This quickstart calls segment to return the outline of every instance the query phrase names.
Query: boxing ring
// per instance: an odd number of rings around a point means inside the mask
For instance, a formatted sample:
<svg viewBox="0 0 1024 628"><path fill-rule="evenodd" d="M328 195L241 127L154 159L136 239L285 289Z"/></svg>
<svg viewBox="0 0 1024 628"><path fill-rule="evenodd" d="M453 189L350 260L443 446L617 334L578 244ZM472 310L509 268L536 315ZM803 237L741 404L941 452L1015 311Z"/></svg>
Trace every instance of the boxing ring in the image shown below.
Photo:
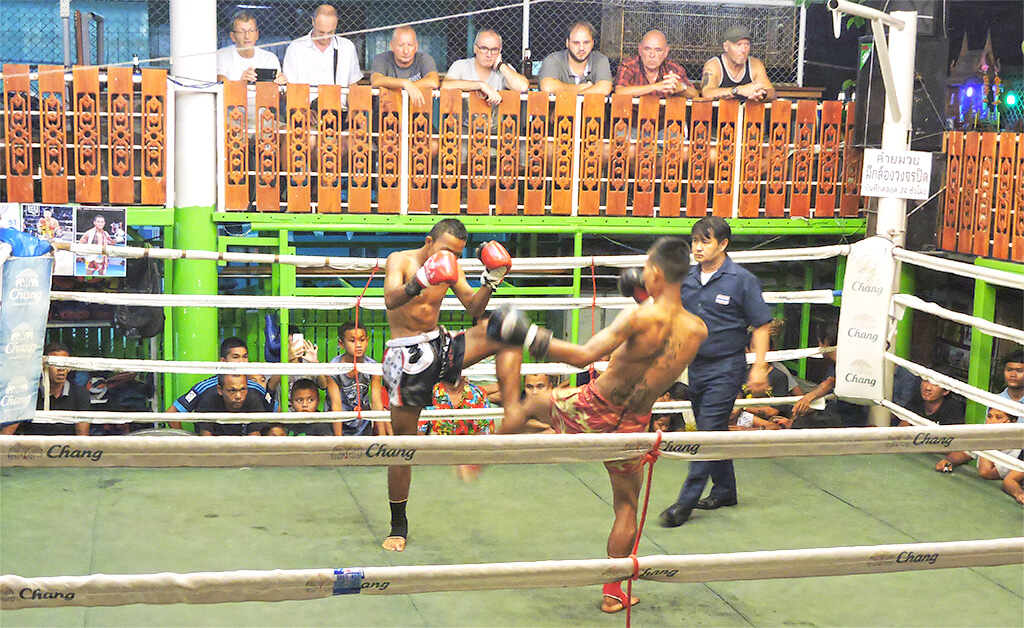
<svg viewBox="0 0 1024 628"><path fill-rule="evenodd" d="M822 458L962 450L984 452L1024 445L1023 424L936 426L883 398L874 402L913 423L916 427L748 432L593 435L357 437L173 438L150 436L96 437L6 437L0 440L0 458L5 468L101 469L108 468L312 468L466 464L559 465L623 459L646 455L652 470L657 460ZM671 555L644 555L621 559L556 560L398 566L34 577L0 575L0 609L141 604L208 604L247 601L307 600L355 593L375 595L577 586L638 580L672 583L698 583L830 576L1022 564L1024 560L1024 537ZM49 364L71 368L167 372L307 375L349 372L349 364L216 363L48 357ZM383 308L382 299L259 298L226 296L197 298L181 295L114 295L54 292L52 299L126 303L149 306ZM196 258L265 262L362 270L378 268L380 260L74 246L76 251L135 257ZM895 322L908 307L973 325L985 333L1024 344L1024 332L952 312L909 295L893 294L887 326L895 334ZM1022 277L896 249L891 254L900 261L977 277L1016 289L1024 289ZM883 358L978 402L1024 415L1023 407L885 352ZM643 256L515 259L513 272L603 266L623 268L641 264ZM732 257L745 264L784 260L799 262L850 254L851 246L809 249L739 252ZM182 414L67 413L49 411L36 413L42 422L111 422L181 420ZM594 295L591 299L510 299L523 309L622 308L627 299ZM203 414L206 420L237 422L267 420L310 423L309 413ZM766 301L831 303L835 295L828 290L805 293L766 293ZM426 411L423 417L500 418L500 410ZM386 412L318 412L316 420L327 421L352 418L387 420ZM560 364L523 364L523 373L571 374L580 370ZM769 360L820 356L819 348L801 348L770 353ZM468 376L493 374L493 366L478 365L465 369ZM656 412L686 408L686 402L657 403ZM794 397L736 403L793 404ZM379 375L380 365L360 365L359 372ZM460 260L468 274L480 264L475 260ZM413 500L422 499L426 485L413 488ZM1021 460L1003 462L1024 471ZM419 524L414 520L412 546ZM447 299L444 308L458 307Z"/></svg>

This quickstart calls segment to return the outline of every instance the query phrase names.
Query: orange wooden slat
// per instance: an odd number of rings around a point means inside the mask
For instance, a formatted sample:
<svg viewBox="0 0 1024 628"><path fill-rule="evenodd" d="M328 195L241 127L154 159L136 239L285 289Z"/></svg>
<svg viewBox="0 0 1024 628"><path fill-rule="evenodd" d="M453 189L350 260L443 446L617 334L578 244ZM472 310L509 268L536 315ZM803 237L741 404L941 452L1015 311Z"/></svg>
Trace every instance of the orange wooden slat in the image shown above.
<svg viewBox="0 0 1024 628"><path fill-rule="evenodd" d="M998 158L996 166L996 181L993 208L992 237L992 256L997 259L1010 260L1010 243L1011 221L1014 205L1014 173L1015 159L1018 148L1018 135L1011 133L1001 133L998 138Z"/></svg>
<svg viewBox="0 0 1024 628"><path fill-rule="evenodd" d="M348 213L366 213L370 211L372 200L372 176L373 166L371 137L372 127L372 88L364 85L352 85L348 97L348 149L347 153L348 189Z"/></svg>
<svg viewBox="0 0 1024 628"><path fill-rule="evenodd" d="M568 215L572 213L572 188L573 184L572 169L574 150L574 128L576 112L576 93L556 93L553 121L554 152L552 158L551 191L551 213L557 215Z"/></svg>
<svg viewBox="0 0 1024 628"><path fill-rule="evenodd" d="M948 251L956 251L960 218L960 206L962 202L962 186L964 134L958 131L954 131L947 134L945 139L947 159L946 176L946 187L942 215L942 223L939 235L938 249Z"/></svg>
<svg viewBox="0 0 1024 628"><path fill-rule="evenodd" d="M687 217L704 217L707 213L708 205L709 171L709 156L712 134L712 124L713 106L710 101L704 102L694 102L691 107L691 119L690 138L691 146L686 211Z"/></svg>
<svg viewBox="0 0 1024 628"><path fill-rule="evenodd" d="M659 216L668 217L676 217L680 214L683 186L683 169L689 155L685 145L686 113L687 99L680 97L670 97L666 99L665 114L664 143L661 176L661 191Z"/></svg>
<svg viewBox="0 0 1024 628"><path fill-rule="evenodd" d="M984 133L982 136L979 156L978 179L976 194L973 240L973 255L988 256L990 252L992 217L992 198L995 181L997 137L996 133Z"/></svg>
<svg viewBox="0 0 1024 628"><path fill-rule="evenodd" d="M317 128L318 132L317 145L317 213L338 213L342 211L341 202L342 180L344 173L342 168L343 120L341 89L339 85L325 85L320 86L317 99L318 110L317 115Z"/></svg>
<svg viewBox="0 0 1024 628"><path fill-rule="evenodd" d="M844 142L842 178L842 192L839 212L841 217L854 217L858 215L861 201L860 192L861 171L863 156L863 150L854 145L854 123L856 106L856 102L847 102L846 107L846 116L844 128Z"/></svg>
<svg viewBox="0 0 1024 628"><path fill-rule="evenodd" d="M1011 214L1011 260L1017 262L1024 262L1024 139L1018 134L1018 142L1019 146L1015 163L1016 185L1014 196L1014 202Z"/></svg>
<svg viewBox="0 0 1024 628"><path fill-rule="evenodd" d="M738 139L738 133L737 124L739 112L739 100L729 99L719 101L717 129L717 159L714 165L713 215L723 217L732 217L733 187L735 179L735 164Z"/></svg>
<svg viewBox="0 0 1024 628"><path fill-rule="evenodd" d="M765 217L784 217L786 208L789 173L789 154L791 139L791 131L792 101L779 99L771 103L771 112L768 130L768 170L766 174L765 209Z"/></svg>
<svg viewBox="0 0 1024 628"><path fill-rule="evenodd" d="M224 209L242 211L247 209L249 200L248 153L248 83L244 81L225 81L223 88L224 114L225 124L224 132L225 160L224 172L225 180L225 190Z"/></svg>
<svg viewBox="0 0 1024 628"><path fill-rule="evenodd" d="M518 197L519 188L520 158L520 146L524 146L520 137L522 103L518 92L503 91L498 113L499 117L498 130L498 148L495 201L497 213L501 215L518 215L519 202Z"/></svg>
<svg viewBox="0 0 1024 628"><path fill-rule="evenodd" d="M817 192L814 205L814 216L818 218L833 217L835 213L836 202L840 177L840 142L842 138L842 126L843 104L837 101L826 101L822 103L820 138L820 150L818 156L818 171Z"/></svg>
<svg viewBox="0 0 1024 628"><path fill-rule="evenodd" d="M524 202L524 214L529 215L545 215L546 192L548 180L547 172L548 160L549 96L548 92L529 92L527 98L527 143Z"/></svg>
<svg viewBox="0 0 1024 628"><path fill-rule="evenodd" d="M602 179L604 156L604 138L605 98L599 94L586 94L583 98L583 105L581 129L580 162L580 185L578 215L596 215L600 214Z"/></svg>
<svg viewBox="0 0 1024 628"><path fill-rule="evenodd" d="M491 148L494 144L492 140L493 127L492 120L492 107L474 91L469 96L469 112L467 175L468 192L467 197L467 210L469 214L485 215L490 213L491 165Z"/></svg>
<svg viewBox="0 0 1024 628"><path fill-rule="evenodd" d="M438 214L461 214L462 166L461 150L462 142L462 116L463 108L462 91L457 89L443 89L440 93L440 116L439 145L437 161L438 195Z"/></svg>
<svg viewBox="0 0 1024 628"><path fill-rule="evenodd" d="M4 113L7 198L7 202L33 202L32 128L31 123L29 67L23 64L3 64Z"/></svg>
<svg viewBox="0 0 1024 628"><path fill-rule="evenodd" d="M288 84L286 91L286 116L285 128L286 156L285 165L287 192L287 212L311 213L312 166L311 161L311 118L309 94L309 85L297 84Z"/></svg>
<svg viewBox="0 0 1024 628"><path fill-rule="evenodd" d="M75 156L75 200L79 203L102 203L100 155L100 111L99 88L99 69L96 65L89 67L74 67L73 73Z"/></svg>
<svg viewBox="0 0 1024 628"><path fill-rule="evenodd" d="M657 173L659 126L658 122L660 111L659 97L655 95L645 95L640 98L636 127L637 142L634 181L633 216L650 217L654 215L655 190L655 181Z"/></svg>
<svg viewBox="0 0 1024 628"><path fill-rule="evenodd" d="M424 104L417 106L410 103L410 124L409 203L408 213L431 213L431 193L433 177L431 150L432 120L431 122L433 101L430 88L423 88Z"/></svg>
<svg viewBox="0 0 1024 628"><path fill-rule="evenodd" d="M763 159L763 141L765 122L765 103L749 101L744 104L744 119L741 140L740 182L739 191L738 213L739 217L752 218L758 217L760 208L761 174Z"/></svg>
<svg viewBox="0 0 1024 628"><path fill-rule="evenodd" d="M609 135L608 184L606 206L606 213L610 216L625 216L630 182L630 167L629 158L632 130L632 97L621 94L613 94L611 98L611 107Z"/></svg>
<svg viewBox="0 0 1024 628"><path fill-rule="evenodd" d="M40 156L42 188L42 199L44 203L67 204L69 199L67 162L68 154L66 106L67 99L63 66L39 65L40 119ZM114 130L126 121L128 125L127 142L128 163L131 164L131 147L133 140L131 132L130 99L126 116L120 115L115 119L112 114L109 128L112 141L114 137ZM108 87L113 110L114 90L114 77ZM131 203L134 199L130 197L126 200L119 200L114 202ZM114 157L114 147L111 141L111 157ZM114 190L114 180L111 178L111 194Z"/></svg>
<svg viewBox="0 0 1024 628"><path fill-rule="evenodd" d="M975 191L978 185L979 159L981 143L981 133L975 132L969 132L966 136L963 165L961 202L959 206L960 214L956 252L970 254L973 250L973 238L975 230L975 225L977 198Z"/></svg>
<svg viewBox="0 0 1024 628"><path fill-rule="evenodd" d="M110 203L131 204L135 202L134 185L135 166L134 153L134 99L133 72L131 67L109 67L107 87L108 95L108 189Z"/></svg>
<svg viewBox="0 0 1024 628"><path fill-rule="evenodd" d="M400 213L401 209L400 175L401 171L401 92L383 88L379 90L378 105L379 122L378 127L379 175L378 186L378 213Z"/></svg>
<svg viewBox="0 0 1024 628"><path fill-rule="evenodd" d="M796 120L794 131L794 147L792 177L792 191L790 205L790 217L808 217L810 213L811 197L811 185L813 178L814 147L816 135L815 127L817 119L816 101L802 100L797 102Z"/></svg>
<svg viewBox="0 0 1024 628"><path fill-rule="evenodd" d="M166 204L167 140L166 121L167 69L142 69L142 204L147 205L157 205L162 206Z"/></svg>
<svg viewBox="0 0 1024 628"><path fill-rule="evenodd" d="M280 114L280 89L275 83L259 80L256 84L256 105L255 167L256 207L257 211L279 212L281 208L280 176L282 169L282 150Z"/></svg>

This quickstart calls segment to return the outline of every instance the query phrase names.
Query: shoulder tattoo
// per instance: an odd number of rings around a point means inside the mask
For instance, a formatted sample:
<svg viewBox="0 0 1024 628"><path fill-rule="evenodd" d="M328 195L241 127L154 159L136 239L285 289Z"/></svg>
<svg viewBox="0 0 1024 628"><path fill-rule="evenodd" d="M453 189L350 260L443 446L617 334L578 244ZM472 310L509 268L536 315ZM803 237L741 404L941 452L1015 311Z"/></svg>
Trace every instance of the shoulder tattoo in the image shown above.
<svg viewBox="0 0 1024 628"><path fill-rule="evenodd" d="M707 88L711 81L711 72L708 70L704 70L702 77L701 83L702 89Z"/></svg>

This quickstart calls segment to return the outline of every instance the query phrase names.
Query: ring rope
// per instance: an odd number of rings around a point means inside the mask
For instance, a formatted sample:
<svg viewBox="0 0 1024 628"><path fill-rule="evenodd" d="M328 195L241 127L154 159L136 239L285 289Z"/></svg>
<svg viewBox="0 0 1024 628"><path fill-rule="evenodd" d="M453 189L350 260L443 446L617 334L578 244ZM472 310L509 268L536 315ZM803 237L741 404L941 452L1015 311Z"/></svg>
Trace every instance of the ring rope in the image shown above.
<svg viewBox="0 0 1024 628"><path fill-rule="evenodd" d="M884 352L884 358L898 366L902 366L915 375L949 390L964 396L971 400L989 407L994 407L1008 413L1012 416L1024 416L1024 403L1014 402L1008 399L962 382L956 379L899 357L889 352Z"/></svg>
<svg viewBox="0 0 1024 628"><path fill-rule="evenodd" d="M597 298L596 275L596 267L592 256L590 265L592 285L591 312L591 337L596 336ZM589 375L592 381L597 378L597 374L594 362L587 367Z"/></svg>
<svg viewBox="0 0 1024 628"><path fill-rule="evenodd" d="M644 497L636 534L632 550L629 556L633 563L633 573L627 584L626 603L626 627L630 628L631 624L632 594L632 583L640 577L640 565L638 557L639 546L647 516L654 466L659 457L659 451L662 441L662 432L657 430L655 441L650 450L645 456L641 466L647 465L648 469Z"/></svg>
<svg viewBox="0 0 1024 628"><path fill-rule="evenodd" d="M380 269L375 266L372 270L362 291L355 301L354 323L357 330L359 326L359 317L362 300L375 274ZM359 372L358 361L353 358L353 368L356 391L356 411L358 420L362 420L362 395L359 388Z"/></svg>
<svg viewBox="0 0 1024 628"><path fill-rule="evenodd" d="M913 252L896 246L892 251L893 258L922 267L953 274L973 279L980 279L988 283L1024 290L1024 274L1004 271L955 261L931 255Z"/></svg>
<svg viewBox="0 0 1024 628"><path fill-rule="evenodd" d="M70 576L25 578L15 575L0 575L0 609L70 606L117 606L131 604L200 604L255 601L309 600L344 594L397 595L445 591L468 591L597 585L627 579L635 570L632 558L333 569L284 570ZM1024 558L1024 537L995 539L686 555L661 555L638 557L639 578L646 581L685 583L833 576L1020 564Z"/></svg>
<svg viewBox="0 0 1024 628"><path fill-rule="evenodd" d="M902 319L902 310L907 307L975 328L991 336L1009 340L1024 345L1024 331L985 320L985 319L961 313L944 308L934 303L927 302L913 295L907 294L894 294L892 298L898 309L894 316L898 319Z"/></svg>
<svg viewBox="0 0 1024 628"><path fill-rule="evenodd" d="M574 463L637 459L648 453L657 435L653 433L633 434L511 435L350 437L317 436L271 437L224 436L215 438L172 438L160 436L8 436L0 440L0 458L7 467L115 467L168 468L172 467L389 466L524 463ZM682 460L708 460L989 450L1017 448L1024 439L1024 424L1002 424L883 428L782 430L731 432L665 432L659 455Z"/></svg>
<svg viewBox="0 0 1024 628"><path fill-rule="evenodd" d="M899 417L917 426L925 427L939 425L939 424L926 418L920 416L915 413L887 400L883 400L878 404L888 409ZM998 450L990 450L988 451L967 451L967 453L976 457L981 456L988 458L1017 471L1024 471L1024 460L1012 457Z"/></svg>

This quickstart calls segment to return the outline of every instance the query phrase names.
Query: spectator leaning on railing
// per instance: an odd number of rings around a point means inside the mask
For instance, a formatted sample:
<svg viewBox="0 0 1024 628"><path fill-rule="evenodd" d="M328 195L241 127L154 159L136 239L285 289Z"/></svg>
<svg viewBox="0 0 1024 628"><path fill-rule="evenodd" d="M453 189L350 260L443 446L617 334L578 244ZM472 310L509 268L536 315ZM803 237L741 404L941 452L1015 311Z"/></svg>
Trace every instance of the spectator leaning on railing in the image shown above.
<svg viewBox="0 0 1024 628"><path fill-rule="evenodd" d="M704 65L701 83L701 94L704 98L770 101L775 99L776 92L768 77L763 63L758 59L750 56L751 36L750 29L740 23L728 28L723 37L724 54L709 60Z"/></svg>
<svg viewBox="0 0 1024 628"><path fill-rule="evenodd" d="M566 41L566 50L551 53L544 58L539 75L539 85L541 90L551 92L598 93L607 96L612 90L613 84L608 57L595 50L595 30L589 22L582 21L571 25Z"/></svg>
<svg viewBox="0 0 1024 628"><path fill-rule="evenodd" d="M693 99L698 97L697 91L687 77L684 69L668 57L670 50L664 34L655 29L646 34L638 46L638 56L622 60L619 65L617 77L614 82L615 92L632 96L640 96L651 94L662 96L678 95Z"/></svg>

